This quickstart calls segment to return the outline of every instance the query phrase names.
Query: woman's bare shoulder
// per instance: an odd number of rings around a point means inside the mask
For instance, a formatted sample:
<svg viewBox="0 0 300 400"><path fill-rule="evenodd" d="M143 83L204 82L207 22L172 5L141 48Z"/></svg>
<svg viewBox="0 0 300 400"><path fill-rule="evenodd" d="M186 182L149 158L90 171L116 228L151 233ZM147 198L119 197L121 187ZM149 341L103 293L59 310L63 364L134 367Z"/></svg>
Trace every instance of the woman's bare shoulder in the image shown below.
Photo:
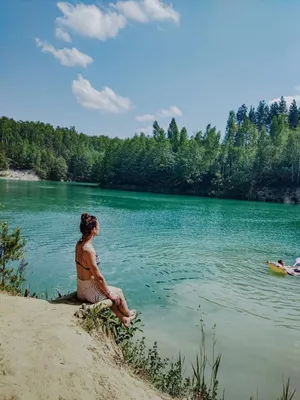
<svg viewBox="0 0 300 400"><path fill-rule="evenodd" d="M95 251L93 247L90 243L87 243L85 244L81 247L83 252L91 254L95 254Z"/></svg>

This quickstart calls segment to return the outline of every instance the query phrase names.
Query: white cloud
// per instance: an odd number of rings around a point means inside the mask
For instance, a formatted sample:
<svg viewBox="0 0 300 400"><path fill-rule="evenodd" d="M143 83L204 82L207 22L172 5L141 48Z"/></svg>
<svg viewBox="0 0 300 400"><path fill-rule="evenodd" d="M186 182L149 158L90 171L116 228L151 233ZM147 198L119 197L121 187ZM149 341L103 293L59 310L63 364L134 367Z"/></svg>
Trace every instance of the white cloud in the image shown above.
<svg viewBox="0 0 300 400"><path fill-rule="evenodd" d="M176 106L171 106L171 107L167 109L163 109L159 111L153 115L152 114L148 114L137 116L135 118L137 121L142 122L153 121L157 118L174 117L178 117L183 115L182 111Z"/></svg>
<svg viewBox="0 0 300 400"><path fill-rule="evenodd" d="M69 67L79 66L85 68L91 63L93 62L93 59L88 55L81 52L75 48L68 49L68 48L59 49L55 49L52 45L40 40L39 37L35 39L37 45L41 50L43 52L52 54L55 58L59 60L62 65Z"/></svg>
<svg viewBox="0 0 300 400"><path fill-rule="evenodd" d="M126 18L140 22L144 23L148 22L149 19L145 11L142 7L142 3L140 3L136 1L130 1L121 1L117 2L115 6L113 5L117 10L123 13Z"/></svg>
<svg viewBox="0 0 300 400"><path fill-rule="evenodd" d="M119 1L116 3L115 8L124 14L126 18L136 21L145 23L151 21L164 21L169 20L175 23L179 23L180 19L179 13L174 10L172 5L168 5L164 4L161 0L142 0L138 1L132 0L127 1Z"/></svg>
<svg viewBox="0 0 300 400"><path fill-rule="evenodd" d="M295 100L299 108L300 106L300 94L297 94L293 95L283 96L287 104L287 107L291 107L290 106L294 99L296 99ZM276 98L275 98L269 101L269 105L270 104L277 102L280 102L280 97ZM299 93L300 91L300 85L294 87L295 91Z"/></svg>
<svg viewBox="0 0 300 400"><path fill-rule="evenodd" d="M300 95L295 95L293 96L283 96L286 102L288 109L295 98L295 100L298 106L300 106ZM271 104L275 102L280 102L280 97L273 99L270 102L269 100L269 104Z"/></svg>
<svg viewBox="0 0 300 400"><path fill-rule="evenodd" d="M75 5L68 2L61 1L56 4L63 15L56 18L57 30L57 36L66 41L71 41L69 31L85 37L94 38L104 41L117 35L121 29L125 28L128 20L131 20L143 23L154 21L171 21L177 24L180 22L180 14L174 10L173 6L165 4L162 0L128 0L109 4L108 8L99 7L94 4L87 4L79 3Z"/></svg>
<svg viewBox="0 0 300 400"><path fill-rule="evenodd" d="M56 18L56 22L59 27L64 27L64 29L68 29L82 36L99 39L103 41L109 38L115 37L121 29L125 27L127 22L125 16L114 11L109 10L107 11L103 11L95 5L87 5L80 3L76 5L73 5L67 2L58 2L57 6L64 16Z"/></svg>
<svg viewBox="0 0 300 400"><path fill-rule="evenodd" d="M180 16L178 12L177 12L173 9L172 5L165 5L164 3L159 0L143 0L143 2L142 3L145 9L151 20L161 21L170 20L178 24L180 20Z"/></svg>
<svg viewBox="0 0 300 400"><path fill-rule="evenodd" d="M55 33L56 33L56 37L63 40L64 41L71 43L72 41L72 40L68 32L64 31L62 28L58 27L57 26Z"/></svg>
<svg viewBox="0 0 300 400"><path fill-rule="evenodd" d="M156 114L160 117L172 117L181 116L183 115L181 110L176 106L172 106L168 109L163 109L161 110Z"/></svg>
<svg viewBox="0 0 300 400"><path fill-rule="evenodd" d="M77 100L79 104L86 108L94 109L112 113L118 113L131 110L134 107L129 98L119 96L110 88L106 87L101 91L99 91L93 87L89 81L85 79L80 75L78 75L78 79L73 81L72 86L72 91Z"/></svg>
<svg viewBox="0 0 300 400"><path fill-rule="evenodd" d="M138 133L144 133L146 135L152 135L153 131L153 127L154 126L150 125L142 128L138 128L136 131Z"/></svg>
<svg viewBox="0 0 300 400"><path fill-rule="evenodd" d="M136 116L135 119L140 122L154 121L155 120L155 116L150 114L146 114L144 115Z"/></svg>

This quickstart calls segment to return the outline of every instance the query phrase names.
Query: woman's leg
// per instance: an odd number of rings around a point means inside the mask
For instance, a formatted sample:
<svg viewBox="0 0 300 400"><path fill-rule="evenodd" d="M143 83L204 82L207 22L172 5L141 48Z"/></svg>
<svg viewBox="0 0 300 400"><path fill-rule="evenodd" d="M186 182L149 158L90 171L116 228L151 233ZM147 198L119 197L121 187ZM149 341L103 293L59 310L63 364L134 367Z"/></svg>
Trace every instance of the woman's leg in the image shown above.
<svg viewBox="0 0 300 400"><path fill-rule="evenodd" d="M136 315L136 314L135 310L132 310L132 314L128 317L122 314L118 307L114 303L113 306L111 308L112 312L118 317L126 328L128 328L128 327L133 320L135 319Z"/></svg>
<svg viewBox="0 0 300 400"><path fill-rule="evenodd" d="M129 317L131 316L131 313L129 309L126 301L122 290L118 288L112 287L109 286L109 290L114 294L118 295L120 299L120 304L117 306L118 308L124 316Z"/></svg>

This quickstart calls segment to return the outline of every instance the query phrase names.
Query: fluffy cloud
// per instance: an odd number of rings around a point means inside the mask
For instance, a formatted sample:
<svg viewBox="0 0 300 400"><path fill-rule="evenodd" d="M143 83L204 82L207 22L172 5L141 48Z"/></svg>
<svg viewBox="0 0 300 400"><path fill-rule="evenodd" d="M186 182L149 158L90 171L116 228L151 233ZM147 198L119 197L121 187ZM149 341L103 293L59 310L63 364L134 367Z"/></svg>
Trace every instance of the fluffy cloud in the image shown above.
<svg viewBox="0 0 300 400"><path fill-rule="evenodd" d="M183 115L180 109L176 106L172 106L168 109L163 109L158 112L158 116L161 117L172 117L181 116Z"/></svg>
<svg viewBox="0 0 300 400"><path fill-rule="evenodd" d="M93 59L88 55L81 52L75 48L68 49L68 48L59 49L55 49L52 45L40 40L39 37L35 39L37 45L41 50L43 52L52 54L55 58L59 60L62 65L69 67L79 66L85 68L91 63L93 62Z"/></svg>
<svg viewBox="0 0 300 400"><path fill-rule="evenodd" d="M59 17L55 20L59 27L62 27L83 36L91 38L95 38L103 41L109 38L115 37L121 29L125 27L127 22L125 16L109 9L107 12L101 10L95 5L87 5L80 3L75 5L65 2L58 2L57 5L64 17Z"/></svg>
<svg viewBox="0 0 300 400"><path fill-rule="evenodd" d="M123 13L126 18L140 22L145 23L149 20L147 15L144 10L141 6L141 4L136 1L128 0L130 1L120 1L116 3L115 8L122 13Z"/></svg>
<svg viewBox="0 0 300 400"><path fill-rule="evenodd" d="M141 133L141 132L145 134L146 135L152 135L153 131L153 127L154 126L150 125L142 128L138 128L136 131L137 133Z"/></svg>
<svg viewBox="0 0 300 400"><path fill-rule="evenodd" d="M113 113L118 113L128 111L132 109L133 107L132 103L129 98L119 96L110 88L106 87L101 91L99 91L92 86L90 82L79 75L77 80L74 80L72 84L72 91L78 102L82 107Z"/></svg>
<svg viewBox="0 0 300 400"><path fill-rule="evenodd" d="M135 119L140 122L154 121L155 120L155 116L150 114L146 114L144 115L136 116Z"/></svg>
<svg viewBox="0 0 300 400"><path fill-rule="evenodd" d="M299 108L300 106L300 95L296 95L292 96L283 96L287 104L288 109L289 108L294 99L296 99L295 100ZM269 104L271 104L275 102L280 102L280 97L273 99L269 101Z"/></svg>
<svg viewBox="0 0 300 400"><path fill-rule="evenodd" d="M169 20L175 23L179 23L180 19L180 14L173 9L172 5L168 5L164 4L161 0L143 0L137 1L131 0L129 1L118 1L115 6L117 10L118 10L124 14L126 18L140 22L145 23L151 21L165 21Z"/></svg>
<svg viewBox="0 0 300 400"><path fill-rule="evenodd" d="M135 119L140 122L154 121L156 118L175 117L181 116L183 115L181 110L176 106L172 106L168 109L163 109L159 111L154 115L150 114L140 115L141 116L136 116Z"/></svg>
<svg viewBox="0 0 300 400"><path fill-rule="evenodd" d="M289 107L295 98L295 100L299 108L300 104L300 93L299 95L300 90L300 86L299 85L294 87L295 91L299 93L294 95L283 96L287 104L287 107ZM276 102L280 102L280 97L276 98L275 98L269 101L269 104L275 103Z"/></svg>
<svg viewBox="0 0 300 400"><path fill-rule="evenodd" d="M138 22L145 23L153 21L170 21L175 23L179 23L180 19L179 13L173 9L173 6L164 4L162 0L129 0L127 1L119 1L116 3L111 3L108 8L98 7L94 4L85 4L81 3L74 5L68 2L58 2L57 5L62 14L62 16L56 18L56 22L58 29L57 35L64 40L69 41L71 39L68 31L78 34L85 37L94 38L104 41L117 35L121 29L125 28L127 24L127 20L132 20Z"/></svg>
<svg viewBox="0 0 300 400"><path fill-rule="evenodd" d="M68 32L64 31L62 28L58 27L57 26L55 33L57 38L62 39L64 41L71 43L72 41L72 40Z"/></svg>

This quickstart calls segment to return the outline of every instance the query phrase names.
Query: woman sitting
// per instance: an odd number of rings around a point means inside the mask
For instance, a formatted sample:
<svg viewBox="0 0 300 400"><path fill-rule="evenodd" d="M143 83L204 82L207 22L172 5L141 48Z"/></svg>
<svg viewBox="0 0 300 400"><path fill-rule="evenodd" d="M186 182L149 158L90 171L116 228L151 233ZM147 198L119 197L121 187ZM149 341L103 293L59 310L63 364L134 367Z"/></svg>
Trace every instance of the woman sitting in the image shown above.
<svg viewBox="0 0 300 400"><path fill-rule="evenodd" d="M75 258L77 273L77 296L80 300L92 303L96 303L105 299L110 299L114 303L111 309L114 313L122 322L125 327L129 326L136 316L136 310L129 310L125 299L122 290L116 287L108 286L103 275L101 273L98 268L100 263L99 257L95 251L92 243L95 236L99 235L100 227L96 217L85 213L81 217L80 230L82 234L82 238L77 242L75 252Z"/></svg>

